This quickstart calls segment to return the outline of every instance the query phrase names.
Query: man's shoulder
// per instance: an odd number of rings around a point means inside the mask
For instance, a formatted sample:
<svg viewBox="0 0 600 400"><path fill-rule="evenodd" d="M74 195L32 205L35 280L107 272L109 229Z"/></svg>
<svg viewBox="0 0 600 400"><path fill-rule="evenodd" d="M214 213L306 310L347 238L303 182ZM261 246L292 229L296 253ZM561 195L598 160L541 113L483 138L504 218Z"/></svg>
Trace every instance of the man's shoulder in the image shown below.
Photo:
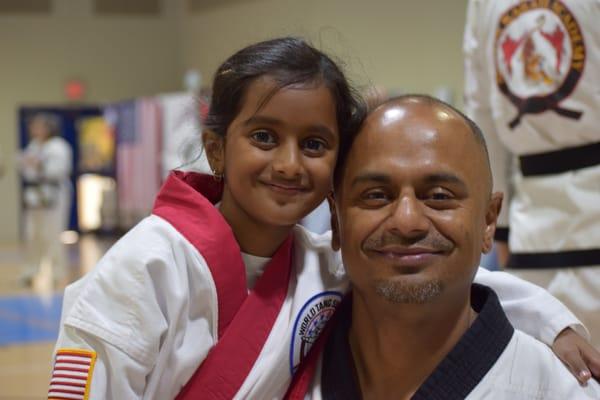
<svg viewBox="0 0 600 400"><path fill-rule="evenodd" d="M562 362L557 358L549 347L536 339L516 329L513 337L503 353L481 384L472 394L469 399L483 398L487 395L500 399L522 400L529 399L600 399L600 385L596 382L589 383L586 387L582 387Z"/></svg>

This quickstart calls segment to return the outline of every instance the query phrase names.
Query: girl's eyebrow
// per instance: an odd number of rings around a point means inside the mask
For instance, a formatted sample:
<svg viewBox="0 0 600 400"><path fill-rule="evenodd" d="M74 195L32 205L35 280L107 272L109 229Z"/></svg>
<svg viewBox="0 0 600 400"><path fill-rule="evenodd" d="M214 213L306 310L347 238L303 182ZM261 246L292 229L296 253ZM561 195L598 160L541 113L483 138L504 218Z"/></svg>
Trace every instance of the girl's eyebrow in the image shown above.
<svg viewBox="0 0 600 400"><path fill-rule="evenodd" d="M254 115L245 120L243 124L246 126L255 124L280 125L278 126L284 125L284 122L276 118L270 117L268 116ZM337 135L328 127L324 125L320 124L309 125L305 130L311 132L315 132L321 134L325 136L330 140L334 140Z"/></svg>
<svg viewBox="0 0 600 400"><path fill-rule="evenodd" d="M251 116L251 117L244 121L244 125L258 124L262 123L274 125L281 125L283 124L281 120L272 117L256 115Z"/></svg>

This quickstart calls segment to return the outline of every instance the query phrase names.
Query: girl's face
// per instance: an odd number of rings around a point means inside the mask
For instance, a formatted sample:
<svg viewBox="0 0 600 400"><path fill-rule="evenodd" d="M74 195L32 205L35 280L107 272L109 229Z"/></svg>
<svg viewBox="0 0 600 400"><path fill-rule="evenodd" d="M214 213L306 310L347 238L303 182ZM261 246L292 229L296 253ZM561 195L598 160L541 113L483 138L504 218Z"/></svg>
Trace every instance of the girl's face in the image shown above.
<svg viewBox="0 0 600 400"><path fill-rule="evenodd" d="M277 90L265 104L264 100L276 86L274 79L265 76L257 79L248 86L239 112L228 128L224 146L223 171L225 175L225 184L222 207L235 210L238 218L249 219L252 223L265 226L290 226L295 224L323 201L332 188L332 177L337 155L339 140L335 102L329 89L325 85L292 86Z"/></svg>

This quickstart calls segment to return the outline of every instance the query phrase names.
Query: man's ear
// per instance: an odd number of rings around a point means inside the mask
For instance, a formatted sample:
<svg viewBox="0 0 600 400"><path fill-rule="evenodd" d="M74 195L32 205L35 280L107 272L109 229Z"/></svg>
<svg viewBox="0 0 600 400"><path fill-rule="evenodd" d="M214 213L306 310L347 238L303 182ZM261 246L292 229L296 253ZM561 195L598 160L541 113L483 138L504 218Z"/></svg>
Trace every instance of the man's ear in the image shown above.
<svg viewBox="0 0 600 400"><path fill-rule="evenodd" d="M501 210L503 197L503 192L494 192L491 196L486 212L485 219L485 225L484 236L481 249L482 253L489 253L492 249L494 240L494 236L497 223L497 220Z"/></svg>
<svg viewBox="0 0 600 400"><path fill-rule="evenodd" d="M331 218L331 225L332 235L331 246L334 251L338 251L340 248L339 225L338 222L337 211L335 203L334 193L330 192L327 197L327 200L329 205Z"/></svg>
<svg viewBox="0 0 600 400"><path fill-rule="evenodd" d="M225 148L225 142L224 138L213 131L208 129L205 129L202 134L202 138L203 144L211 170L217 176L222 176L224 172Z"/></svg>

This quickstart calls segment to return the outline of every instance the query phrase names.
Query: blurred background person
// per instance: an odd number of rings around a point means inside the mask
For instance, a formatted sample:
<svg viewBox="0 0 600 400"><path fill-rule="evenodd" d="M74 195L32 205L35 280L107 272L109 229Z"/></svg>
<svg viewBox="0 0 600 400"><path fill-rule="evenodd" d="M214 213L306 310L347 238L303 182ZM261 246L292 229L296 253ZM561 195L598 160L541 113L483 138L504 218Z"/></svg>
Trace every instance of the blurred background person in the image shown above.
<svg viewBox="0 0 600 400"><path fill-rule="evenodd" d="M490 151L496 189L504 192L507 202L501 213L496 238L496 247L500 264L520 276L546 288L578 315L590 330L595 344L600 345L600 131L600 98L598 88L600 80L600 59L597 54L600 38L600 7L596 0L517 1L513 0L489 1L469 0L463 48L465 57L465 110L484 130Z"/></svg>
<svg viewBox="0 0 600 400"><path fill-rule="evenodd" d="M29 142L19 158L19 168L23 179L24 235L27 259L21 278L22 283L31 284L33 278L43 265L49 266L56 282L63 277L66 266L65 250L60 240L61 233L67 229L71 204L72 188L71 180L73 152L68 142L60 136L60 119L51 113L38 113L32 117L28 124Z"/></svg>

